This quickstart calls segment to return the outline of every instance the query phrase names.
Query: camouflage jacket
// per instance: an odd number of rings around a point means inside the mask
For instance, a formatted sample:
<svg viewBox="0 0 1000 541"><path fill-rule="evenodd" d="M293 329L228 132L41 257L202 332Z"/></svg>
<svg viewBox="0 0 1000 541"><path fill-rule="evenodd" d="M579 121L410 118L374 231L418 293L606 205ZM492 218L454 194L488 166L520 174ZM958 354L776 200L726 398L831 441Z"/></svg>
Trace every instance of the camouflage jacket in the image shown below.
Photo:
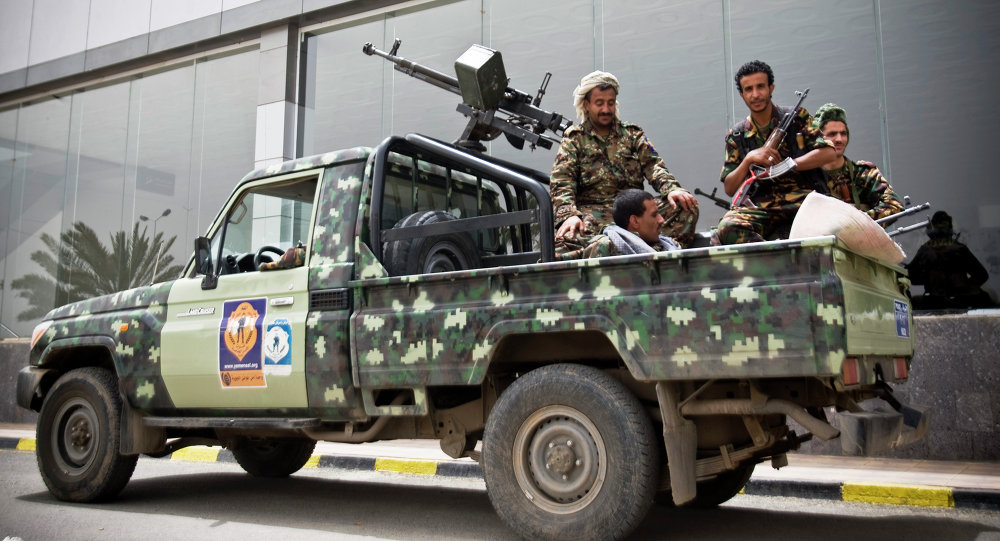
<svg viewBox="0 0 1000 541"><path fill-rule="evenodd" d="M874 219L878 219L895 214L903 210L903 205L879 170L872 162L860 161L855 162L845 158L844 166L835 170L824 170L827 187L831 196L852 204Z"/></svg>
<svg viewBox="0 0 1000 541"><path fill-rule="evenodd" d="M587 230L596 233L614 221L611 214L614 197L621 191L628 188L642 189L644 179L648 180L655 190L664 198L673 190L682 189L639 126L620 120L607 138L595 134L588 120L581 125L571 127L565 132L551 172L550 185L556 227L572 215L583 218Z"/></svg>
<svg viewBox="0 0 1000 541"><path fill-rule="evenodd" d="M797 207L808 193L815 190L823 177L821 170L811 171L793 171L776 179L759 182L752 198L754 203L763 208L774 207L793 206ZM723 183L727 175L738 167L748 151L762 147L773 130L781 121L782 109L772 103L772 119L766 126L757 127L748 115L744 121L728 131L725 141L725 159L720 178ZM782 158L801 156L817 148L833 146L821 137L818 129L812 127L812 117L806 109L800 108L778 150Z"/></svg>

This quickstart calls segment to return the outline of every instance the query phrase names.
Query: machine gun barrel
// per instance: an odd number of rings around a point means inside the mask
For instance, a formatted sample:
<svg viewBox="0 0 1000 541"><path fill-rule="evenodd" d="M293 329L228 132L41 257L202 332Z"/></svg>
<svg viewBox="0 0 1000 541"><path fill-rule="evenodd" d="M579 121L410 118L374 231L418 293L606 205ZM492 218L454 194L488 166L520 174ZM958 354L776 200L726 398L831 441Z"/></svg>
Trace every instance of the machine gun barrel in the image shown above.
<svg viewBox="0 0 1000 541"><path fill-rule="evenodd" d="M929 202L925 202L925 203L911 207L909 207L898 213L876 220L876 223L889 225L897 220L897 219L929 209L931 206Z"/></svg>
<svg viewBox="0 0 1000 541"><path fill-rule="evenodd" d="M892 231L887 233L889 237L893 237L898 235L907 233L914 230L925 229L930 222L930 220L925 220L920 222L903 227L899 227Z"/></svg>
<svg viewBox="0 0 1000 541"><path fill-rule="evenodd" d="M398 48L401 43L401 39L396 39L392 48L389 52L383 51L375 47L371 42L365 43L362 49L363 54L379 56L393 63L396 70L428 83L456 94L461 95L458 79L446 74L396 55Z"/></svg>

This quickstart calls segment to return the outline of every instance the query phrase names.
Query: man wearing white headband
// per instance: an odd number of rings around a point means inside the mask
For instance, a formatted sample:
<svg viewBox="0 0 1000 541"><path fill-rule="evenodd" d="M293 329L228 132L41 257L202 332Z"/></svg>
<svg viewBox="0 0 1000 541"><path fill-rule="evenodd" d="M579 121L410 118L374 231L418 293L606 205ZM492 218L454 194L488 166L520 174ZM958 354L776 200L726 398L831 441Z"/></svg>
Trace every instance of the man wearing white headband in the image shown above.
<svg viewBox="0 0 1000 541"><path fill-rule="evenodd" d="M664 219L660 234L673 238L682 246L687 246L693 239L698 216L697 200L679 185L639 126L619 120L617 106L620 86L616 77L608 72L596 71L584 77L574 92L574 104L581 123L566 130L554 163L550 179L550 186L555 216L557 257L564 259L577 257L596 235L613 222L612 210L615 197L621 191L631 188L642 189L645 179L659 195L658 208Z"/></svg>

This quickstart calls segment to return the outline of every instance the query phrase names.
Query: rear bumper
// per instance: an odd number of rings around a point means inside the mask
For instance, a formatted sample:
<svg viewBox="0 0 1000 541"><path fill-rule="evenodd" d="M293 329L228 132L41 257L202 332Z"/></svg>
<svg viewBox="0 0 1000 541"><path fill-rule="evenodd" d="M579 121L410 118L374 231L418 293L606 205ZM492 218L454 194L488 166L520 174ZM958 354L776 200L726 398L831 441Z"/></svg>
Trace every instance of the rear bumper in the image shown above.
<svg viewBox="0 0 1000 541"><path fill-rule="evenodd" d="M842 454L848 456L871 456L884 453L893 449L914 443L924 438L928 430L930 417L928 408L908 405L897 401L898 409L888 408L879 411L840 412L840 437Z"/></svg>

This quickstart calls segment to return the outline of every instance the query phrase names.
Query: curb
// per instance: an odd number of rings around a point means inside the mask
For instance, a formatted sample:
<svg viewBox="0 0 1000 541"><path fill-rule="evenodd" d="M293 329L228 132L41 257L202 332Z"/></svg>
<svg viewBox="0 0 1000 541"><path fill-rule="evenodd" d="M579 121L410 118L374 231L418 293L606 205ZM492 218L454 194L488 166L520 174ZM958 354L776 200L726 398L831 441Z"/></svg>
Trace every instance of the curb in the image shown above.
<svg viewBox="0 0 1000 541"><path fill-rule="evenodd" d="M759 479L751 478L740 493L748 495L833 500L889 505L987 510L1000 510L1000 490L893 484L869 484L791 480ZM345 470L370 471L467 478L483 478L480 464L441 461L380 457L314 454L303 468L329 468ZM229 450L212 447L193 446L176 451L170 455L155 460L236 463L235 458ZM34 451L36 439L0 437L0 450Z"/></svg>

